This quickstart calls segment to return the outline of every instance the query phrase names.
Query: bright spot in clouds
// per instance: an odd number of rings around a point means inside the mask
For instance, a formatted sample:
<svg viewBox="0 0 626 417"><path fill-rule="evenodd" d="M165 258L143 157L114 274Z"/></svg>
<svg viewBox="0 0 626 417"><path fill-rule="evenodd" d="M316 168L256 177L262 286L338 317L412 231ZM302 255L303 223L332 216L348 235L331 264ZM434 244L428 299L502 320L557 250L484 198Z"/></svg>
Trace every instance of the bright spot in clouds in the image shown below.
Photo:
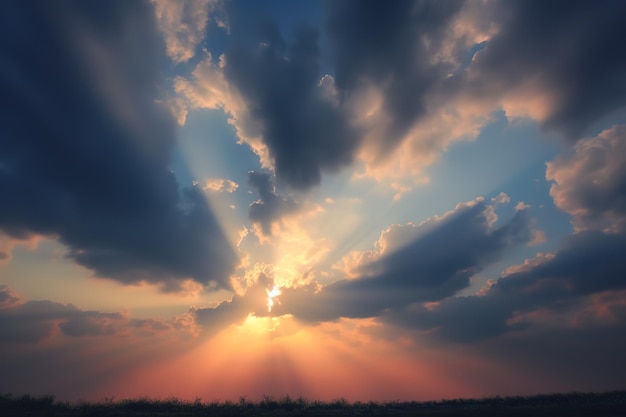
<svg viewBox="0 0 626 417"><path fill-rule="evenodd" d="M281 295L281 291L277 285L274 285L271 290L267 289L266 288L267 296L267 304L268 312L271 312L273 307L275 303L280 302L277 300L274 298L280 295Z"/></svg>

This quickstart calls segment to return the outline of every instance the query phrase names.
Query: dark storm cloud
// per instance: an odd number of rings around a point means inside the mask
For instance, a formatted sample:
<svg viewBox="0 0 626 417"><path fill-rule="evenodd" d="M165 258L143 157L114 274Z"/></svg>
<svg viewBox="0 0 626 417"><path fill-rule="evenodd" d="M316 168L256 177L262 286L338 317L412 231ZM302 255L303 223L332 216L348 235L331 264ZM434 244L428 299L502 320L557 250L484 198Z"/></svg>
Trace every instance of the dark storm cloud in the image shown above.
<svg viewBox="0 0 626 417"><path fill-rule="evenodd" d="M470 278L491 262L498 260L504 251L516 245L528 242L531 238L530 219L525 211L518 211L512 219L499 228L490 229L485 212L487 206L482 200L472 205L461 206L433 226L424 226L424 230L411 241L392 252L383 254L381 258L360 268L361 277L355 279L339 281L320 290L310 287L291 289L286 288L280 297L281 305L276 308L276 313L290 313L298 317L314 321L332 320L341 317L377 317L392 309L400 309L412 303L438 301L447 298L469 285Z"/></svg>
<svg viewBox="0 0 626 417"><path fill-rule="evenodd" d="M158 102L159 33L154 28L153 11L148 3L133 1L83 2L79 1L43 2L4 1L0 5L0 95L4 104L0 119L0 229L16 238L33 233L54 236L69 247L69 256L97 274L126 283L141 280L161 282L190 277L204 284L210 280L227 287L227 277L236 260L200 190L192 188L180 192L174 176L167 168L174 143L174 121Z"/></svg>
<svg viewBox="0 0 626 417"><path fill-rule="evenodd" d="M298 210L300 206L292 199L288 197L283 197L277 194L271 180L269 174L251 171L248 174L248 182L259 194L260 199L249 205L249 218L254 222L260 224L263 234L268 235L272 233L271 227L273 223L280 220L283 216Z"/></svg>
<svg viewBox="0 0 626 417"><path fill-rule="evenodd" d="M471 70L480 76L474 93L478 96L501 93L509 89L516 89L528 82L536 83L535 87L542 92L546 92L553 100L544 121L546 126L563 132L575 141L592 123L616 110L626 106L626 55L623 51L623 41L626 37L626 27L623 23L626 12L626 2L613 0L587 1L583 0L531 1L520 0L494 3L499 11L496 15L501 27L500 32L488 42L487 47L477 55Z"/></svg>
<svg viewBox="0 0 626 417"><path fill-rule="evenodd" d="M389 141L380 147L383 152L392 149L415 122L427 112L427 99L434 86L447 76L452 69L448 63L434 62L433 57L439 52L450 22L462 6L462 1L413 1L347 0L347 1L327 1L328 17L327 30L334 49L336 83L341 96L346 98L358 91L362 86L373 85L382 90L384 112L391 120L389 131L383 141Z"/></svg>
<svg viewBox="0 0 626 417"><path fill-rule="evenodd" d="M571 236L560 251L553 257L545 259L500 279L482 296L457 297L444 300L436 307L414 306L410 309L394 311L384 319L393 323L430 331L445 339L464 342L486 338L529 327L528 321L510 321L517 315L541 309L552 311L564 311L578 305L585 296L626 288L626 261L623 255L626 251L626 235L585 232Z"/></svg>
<svg viewBox="0 0 626 417"><path fill-rule="evenodd" d="M332 172L351 163L359 138L349 124L346 116L340 108L324 95L324 90L320 87L321 71L317 32L313 29L302 27L296 31L292 42L285 40L276 26L268 24L261 36L254 42L240 42L226 51L224 73L228 81L237 88L246 101L251 115L261 126L262 139L274 162L276 175L279 181L295 188L307 188L319 184L322 171ZM238 30L234 26L233 33Z"/></svg>

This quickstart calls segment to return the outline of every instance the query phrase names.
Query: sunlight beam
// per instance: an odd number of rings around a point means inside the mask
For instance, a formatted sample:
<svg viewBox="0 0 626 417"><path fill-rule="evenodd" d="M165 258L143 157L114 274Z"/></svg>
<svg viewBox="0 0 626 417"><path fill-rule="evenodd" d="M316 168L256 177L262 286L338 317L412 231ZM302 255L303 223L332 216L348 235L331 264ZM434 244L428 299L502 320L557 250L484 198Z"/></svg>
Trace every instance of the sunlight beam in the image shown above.
<svg viewBox="0 0 626 417"><path fill-rule="evenodd" d="M281 294L281 292L278 286L276 285L275 284L271 290L266 289L267 294L268 298L267 302L268 312L271 312L274 305L279 300L275 300L273 299Z"/></svg>

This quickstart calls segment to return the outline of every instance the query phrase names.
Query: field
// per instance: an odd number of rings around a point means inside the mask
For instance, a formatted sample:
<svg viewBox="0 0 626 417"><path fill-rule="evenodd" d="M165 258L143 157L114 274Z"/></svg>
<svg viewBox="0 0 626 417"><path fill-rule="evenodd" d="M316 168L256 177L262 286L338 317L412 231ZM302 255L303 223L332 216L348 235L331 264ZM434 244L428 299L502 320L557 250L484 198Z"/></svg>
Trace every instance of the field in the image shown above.
<svg viewBox="0 0 626 417"><path fill-rule="evenodd" d="M603 393L575 393L542 395L526 397L495 397L479 399L461 399L423 402L389 402L385 403L365 402L350 403L342 399L329 402L310 401L286 397L278 400L268 397L256 402L251 402L243 398L236 402L216 402L206 403L199 400L187 402L176 399L156 400L145 398L115 401L111 399L96 403L81 402L73 404L56 401L53 396L35 397L29 395L15 396L8 394L0 395L0 416L6 417L19 416L169 416L263 416L271 417L286 416L468 416L553 416L585 416L626 417L626 390Z"/></svg>

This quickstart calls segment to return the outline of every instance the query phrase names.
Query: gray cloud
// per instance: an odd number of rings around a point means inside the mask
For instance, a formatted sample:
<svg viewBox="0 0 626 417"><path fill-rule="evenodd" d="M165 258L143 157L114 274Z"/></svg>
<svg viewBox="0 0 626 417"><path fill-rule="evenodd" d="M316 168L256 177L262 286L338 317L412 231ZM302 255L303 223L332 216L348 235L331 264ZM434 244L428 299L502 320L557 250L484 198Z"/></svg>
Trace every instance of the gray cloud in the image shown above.
<svg viewBox="0 0 626 417"><path fill-rule="evenodd" d="M470 72L477 76L472 94L478 97L503 94L531 84L535 95L548 94L550 102L543 122L546 127L556 129L566 134L568 139L577 140L590 125L626 105L626 54L620 53L622 40L626 37L626 28L623 24L623 17L626 12L626 4L620 1L606 0L590 2L584 1L519 1L494 3L496 10L494 14L501 28L500 32L489 41L486 48L477 55Z"/></svg>
<svg viewBox="0 0 626 417"><path fill-rule="evenodd" d="M199 189L180 189L168 166L175 138L175 122L157 100L159 42L151 6L142 2L109 1L101 3L65 2L58 3L7 1L0 4L0 39L1 43L0 94L7 105L0 117L0 191L4 199L0 209L0 230L13 237L37 234L56 236L69 248L69 257L94 271L96 275L126 283L144 280L158 283L190 277L202 283L212 281L223 287L229 287L228 275L237 260Z"/></svg>
<svg viewBox="0 0 626 417"><path fill-rule="evenodd" d="M271 181L269 174L265 173L250 171L248 174L248 181L251 186L256 189L259 194L259 199L249 205L249 217L253 222L258 223L261 227L263 234L268 235L272 234L271 225L275 222L279 221L283 216L297 211L301 206L289 197L283 197L277 194L274 186Z"/></svg>
<svg viewBox="0 0 626 417"><path fill-rule="evenodd" d="M173 353L194 345L194 335L197 329L190 314L170 319L132 319L118 312L109 313L82 310L71 304L63 304L46 300L24 300L6 285L0 285L0 300L7 297L18 301L8 305L0 302L0 367L2 374L0 381L0 392L28 393L32 395L53 395L66 400L75 400L79 398L101 399L104 387L124 381L136 370L156 362L161 363L172 358Z"/></svg>
<svg viewBox="0 0 626 417"><path fill-rule="evenodd" d="M451 21L464 4L460 1L398 1L394 2L347 0L347 1L327 1L328 16L327 29L334 49L335 79L341 97L346 99L358 92L361 88L372 85L381 89L383 98L383 111L391 120L380 145L380 151L384 153L392 149L415 123L427 113L427 101L433 90L454 68L450 64L433 59L440 51Z"/></svg>
<svg viewBox="0 0 626 417"><path fill-rule="evenodd" d="M518 211L507 223L496 229L489 228L485 201L479 200L471 204L462 205L439 221L424 226L412 240L401 246L389 244L398 248L390 253L385 253L378 259L362 266L359 278L339 281L319 289L314 286L293 289L285 288L280 298L281 304L276 309L277 314L291 313L300 318L313 321L333 320L342 317L379 317L391 310L401 309L413 303L438 301L454 295L458 291L468 286L471 277L491 262L498 260L504 251L516 245L528 242L532 238L529 218L525 211Z"/></svg>
<svg viewBox="0 0 626 417"><path fill-rule="evenodd" d="M74 337L91 336L112 335L118 332L117 326L119 321L123 319L122 315L118 313L105 313L89 311L81 314L71 316L66 320L59 324L59 328L65 335Z"/></svg>
<svg viewBox="0 0 626 417"><path fill-rule="evenodd" d="M70 304L66 305L46 300L39 301L28 301L22 304L15 305L9 308L0 309L0 340L4 343L35 343L52 336L56 327L65 335L74 337L92 335L104 335L116 333L117 327L122 317L119 313L104 313L92 311L82 311Z"/></svg>
<svg viewBox="0 0 626 417"><path fill-rule="evenodd" d="M562 314L571 317L580 313L582 307L591 296L618 294L626 288L626 262L623 256L626 251L624 188L625 173L622 164L624 126L616 126L600 133L597 137L581 140L571 149L566 150L547 166L546 178L554 181L550 192L557 206L572 215L577 232L571 235L555 254L542 255L517 267L508 268L500 279L480 295L448 298L435 305L413 305L408 308L388 311L382 318L388 322L429 332L443 339L461 342L475 341L531 328L533 314L555 315ZM604 306L609 315L617 317L613 324L623 322L624 312L618 312L620 303Z"/></svg>
<svg viewBox="0 0 626 417"><path fill-rule="evenodd" d="M18 294L14 291L8 286L0 283L0 308L4 308L11 307L21 302L21 299Z"/></svg>
<svg viewBox="0 0 626 417"><path fill-rule="evenodd" d="M414 306L410 309L395 311L388 315L384 320L397 324L429 331L444 339L462 342L473 341L527 328L529 324L526 320L510 321L517 315L541 309L554 312L563 311L577 307L585 296L626 288L626 262L623 256L626 250L626 236L593 232L586 232L572 235L554 257L547 257L500 279L482 296L455 297L444 300L435 307Z"/></svg>
<svg viewBox="0 0 626 417"><path fill-rule="evenodd" d="M557 207L573 216L573 223L577 230L594 229L613 231L624 231L626 227L626 165L623 160L626 153L626 126L620 125L603 131L598 136L579 141L573 149L566 150L547 164L546 179L553 181L550 192Z"/></svg>
<svg viewBox="0 0 626 417"><path fill-rule="evenodd" d="M379 159L392 151L404 140L411 137L411 147L425 154L439 151L452 141L464 135L475 136L474 130L487 122L489 113L503 105L511 114L536 117L545 128L558 131L571 141L576 141L596 123L626 107L626 56L618 52L626 32L621 18L626 11L626 6L620 1L557 1L548 3L537 1L490 2L477 7L468 2L404 1L403 2L355 1L327 1L328 20L327 29L333 51L335 84L342 104L373 86L381 94L381 116L371 128L378 131L370 145ZM431 128L440 114L450 114L463 131L442 130L437 138L410 129L418 127ZM482 111L482 116L471 115L469 102ZM488 39L485 43L471 45L483 38Z"/></svg>
<svg viewBox="0 0 626 417"><path fill-rule="evenodd" d="M265 274L260 272L255 283L250 286L243 295L234 294L231 300L224 301L213 307L192 308L191 311L195 318L195 322L208 332L215 332L230 325L238 324L244 321L249 314L253 314L259 317L267 315L267 291L271 289L273 285L273 279Z"/></svg>
<svg viewBox="0 0 626 417"><path fill-rule="evenodd" d="M231 21L231 45L224 54L223 67L201 65L196 78L206 78L196 86L180 81L179 86L193 106L224 107L232 116L241 138L252 146L267 166L274 165L278 181L303 190L319 183L322 172L333 172L353 162L357 154L374 165L393 152L404 141L410 141L407 150L416 167L429 164L452 142L477 136L482 126L490 120L489 114L502 106L513 116L532 116L545 127L559 131L573 141L594 124L626 106L623 75L626 61L617 51L624 34L620 19L625 5L615 1L542 3L537 1L492 2L482 5L459 1L409 1L390 3L384 1L327 1L325 30L330 48L328 57L320 53L318 35L314 30L300 27L291 39L286 39L275 24L261 25L262 18L235 3L227 6ZM451 119L456 127L444 126Z"/></svg>
<svg viewBox="0 0 626 417"><path fill-rule="evenodd" d="M284 39L276 26L268 24L262 34L261 38L254 42L241 42L226 51L224 73L228 82L236 88L245 100L252 118L259 123L263 142L269 150L278 180L293 187L305 189L320 183L322 171L334 172L350 163L359 141L358 136L351 127L344 112L328 99L320 85L321 71L317 32L313 29L302 27L297 30L291 43ZM233 34L239 29L234 25Z"/></svg>
<svg viewBox="0 0 626 417"><path fill-rule="evenodd" d="M179 330L192 333L190 326L182 322L182 317L177 317L172 320L140 319L132 319L119 312L109 313L97 311L82 310L71 304L64 304L47 300L24 300L7 285L0 285L0 345L4 345L28 343L36 343L48 338L60 335L78 338L91 336L152 335L169 330Z"/></svg>

